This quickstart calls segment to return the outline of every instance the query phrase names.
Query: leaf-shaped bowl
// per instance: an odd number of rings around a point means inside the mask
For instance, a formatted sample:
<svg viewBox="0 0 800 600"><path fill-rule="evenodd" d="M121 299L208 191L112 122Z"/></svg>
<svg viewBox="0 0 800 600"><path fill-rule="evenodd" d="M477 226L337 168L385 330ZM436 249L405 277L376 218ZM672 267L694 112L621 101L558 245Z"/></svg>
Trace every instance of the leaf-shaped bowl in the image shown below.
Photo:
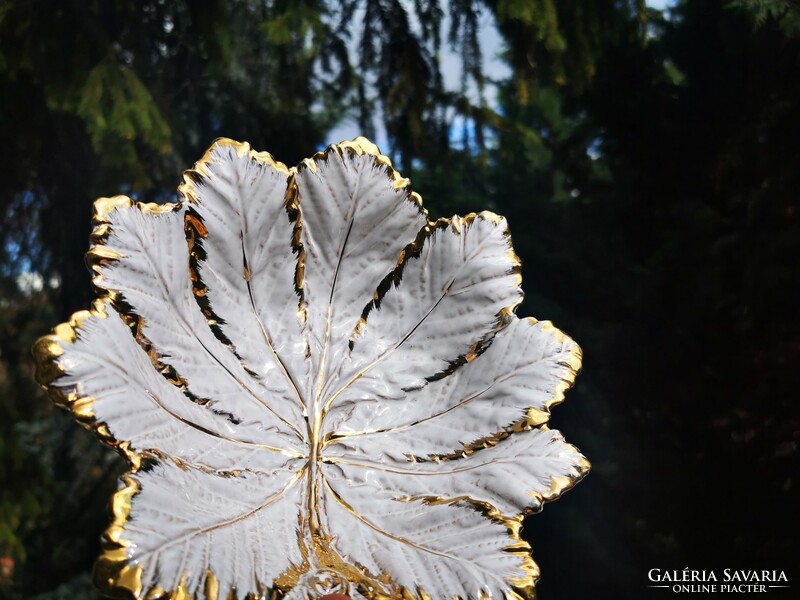
<svg viewBox="0 0 800 600"><path fill-rule="evenodd" d="M513 312L521 299L519 265L504 218L488 212L430 222L419 197L371 142L360 138L333 146L291 169L242 143L219 139L185 176L176 205L141 204L120 196L95 202L92 247L87 255L99 296L91 310L80 312L35 344L39 380L82 423L128 459L132 467L112 501L113 516L96 569L96 580L103 593L141 598L260 598L272 593L303 599L334 592L370 598L528 598L539 574L520 532L522 517L575 484L588 470L588 461L556 431L547 428L550 407L561 401L580 367L580 348L548 322L517 318Z"/></svg>

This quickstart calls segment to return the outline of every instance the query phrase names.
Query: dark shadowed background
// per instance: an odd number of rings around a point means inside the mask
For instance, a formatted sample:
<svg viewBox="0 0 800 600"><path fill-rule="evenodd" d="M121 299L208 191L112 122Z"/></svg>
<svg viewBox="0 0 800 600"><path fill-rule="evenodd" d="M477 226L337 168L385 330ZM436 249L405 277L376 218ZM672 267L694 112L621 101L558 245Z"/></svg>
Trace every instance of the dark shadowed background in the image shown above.
<svg viewBox="0 0 800 600"><path fill-rule="evenodd" d="M180 176L219 135L247 141L290 165L339 138L363 133L378 142L422 196L433 217L489 209L507 216L523 269L526 300L517 314L552 320L584 347L584 372L551 421L594 462L591 475L566 496L526 522L525 532L544 575L538 587L540 600L667 597L671 591L646 588L648 569L784 569L793 588L769 592L773 598L790 598L800 584L797 525L800 357L800 6L789 0L713 0L651 4L638 0L210 0L4 0L0 12L0 597L96 598L88 577L123 461L53 406L32 381L31 342L93 298L85 264L92 200L120 193L153 202L173 200Z"/></svg>

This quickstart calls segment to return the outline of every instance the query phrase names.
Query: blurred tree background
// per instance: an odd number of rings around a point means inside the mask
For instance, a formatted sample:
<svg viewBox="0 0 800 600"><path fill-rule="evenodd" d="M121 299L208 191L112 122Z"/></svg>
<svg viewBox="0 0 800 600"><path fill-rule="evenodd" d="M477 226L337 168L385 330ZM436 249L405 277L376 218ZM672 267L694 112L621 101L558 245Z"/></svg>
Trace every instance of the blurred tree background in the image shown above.
<svg viewBox="0 0 800 600"><path fill-rule="evenodd" d="M105 508L124 462L52 405L32 381L31 342L91 300L90 278L83 265L94 197L121 193L156 203L173 199L180 174L220 135L248 141L291 165L322 146L347 121L383 145L436 216L489 208L507 216L522 264L526 299L518 314L551 319L583 345L585 370L553 421L595 464L589 479L524 527L542 571L540 599L647 597L648 569L768 568L798 575L798 474L800 353L800 7L790 0L682 0L655 8L642 0L175 0L6 0L0 3L0 473L0 597L95 598L88 575L107 519ZM488 27L497 34L503 70L491 69L481 43ZM457 63L459 76L449 86L447 70Z"/></svg>

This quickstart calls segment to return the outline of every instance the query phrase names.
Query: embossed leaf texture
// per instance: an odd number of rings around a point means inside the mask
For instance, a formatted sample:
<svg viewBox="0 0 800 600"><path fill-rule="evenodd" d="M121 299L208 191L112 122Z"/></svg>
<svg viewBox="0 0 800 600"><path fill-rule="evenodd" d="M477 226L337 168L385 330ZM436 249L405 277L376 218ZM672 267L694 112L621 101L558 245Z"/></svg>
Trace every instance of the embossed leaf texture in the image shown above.
<svg viewBox="0 0 800 600"><path fill-rule="evenodd" d="M220 139L185 176L176 205L139 204L121 196L95 202L93 246L87 255L99 296L93 305L37 342L38 378L77 419L126 456L132 465L112 503L113 516L96 569L96 580L104 593L145 598L246 598L276 593L299 599L336 591L367 598L530 598L539 573L520 534L522 517L571 487L589 470L587 460L547 424L550 406L560 402L580 367L580 348L549 323L514 316L521 297L519 268L505 220L488 212L430 222L419 198L374 145L361 138L333 146L291 169L244 144Z"/></svg>

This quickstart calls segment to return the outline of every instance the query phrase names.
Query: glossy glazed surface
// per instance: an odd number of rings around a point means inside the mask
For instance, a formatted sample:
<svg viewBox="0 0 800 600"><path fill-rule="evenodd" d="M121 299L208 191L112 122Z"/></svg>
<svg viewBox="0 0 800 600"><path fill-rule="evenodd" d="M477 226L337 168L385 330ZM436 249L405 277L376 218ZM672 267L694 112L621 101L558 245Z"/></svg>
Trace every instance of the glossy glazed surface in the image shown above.
<svg viewBox="0 0 800 600"><path fill-rule="evenodd" d="M133 468L113 502L114 516L96 572L101 589L152 597L262 597L274 589L297 599L331 592L370 597L529 597L539 573L519 535L521 516L572 486L588 469L588 462L547 425L550 406L561 401L580 367L580 348L549 323L514 316L521 297L519 266L504 219L488 212L430 222L418 196L371 143L362 138L337 145L290 169L244 144L220 139L185 177L179 203L165 206L141 205L121 196L96 202L91 263L100 297L91 311L79 313L36 344L40 381L87 426L128 457Z"/></svg>

